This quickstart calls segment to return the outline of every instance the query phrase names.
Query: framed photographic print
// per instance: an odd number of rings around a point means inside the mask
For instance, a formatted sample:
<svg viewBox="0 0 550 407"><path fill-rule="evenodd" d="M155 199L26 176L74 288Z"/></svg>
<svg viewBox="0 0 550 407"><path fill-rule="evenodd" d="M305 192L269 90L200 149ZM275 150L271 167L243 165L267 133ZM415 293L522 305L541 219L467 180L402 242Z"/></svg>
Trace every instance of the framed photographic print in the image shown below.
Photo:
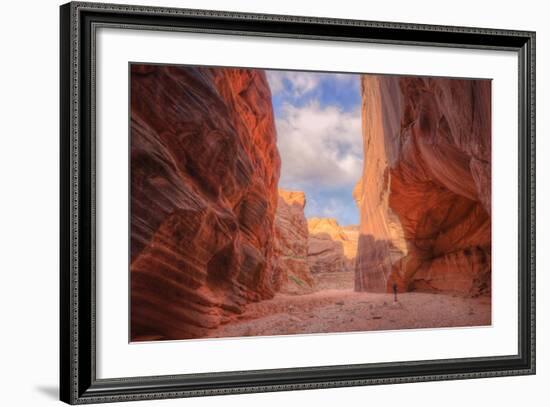
<svg viewBox="0 0 550 407"><path fill-rule="evenodd" d="M518 31L73 2L61 6L61 310L61 400L72 404L532 374L535 368L535 33Z"/></svg>

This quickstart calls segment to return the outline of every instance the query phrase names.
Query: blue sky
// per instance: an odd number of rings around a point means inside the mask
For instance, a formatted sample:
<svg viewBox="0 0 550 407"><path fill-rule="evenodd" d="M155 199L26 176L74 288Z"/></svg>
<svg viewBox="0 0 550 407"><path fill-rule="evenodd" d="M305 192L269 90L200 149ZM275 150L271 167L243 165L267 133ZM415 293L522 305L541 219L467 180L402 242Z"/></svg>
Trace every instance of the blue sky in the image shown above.
<svg viewBox="0 0 550 407"><path fill-rule="evenodd" d="M361 174L363 150L361 131L361 115L360 76L352 74L338 74L290 71L268 71L266 73L271 88L278 140L278 146L282 162L279 187L284 189L301 190L306 193L305 217L335 217L341 225L359 224L358 211L352 196L353 189Z"/></svg>

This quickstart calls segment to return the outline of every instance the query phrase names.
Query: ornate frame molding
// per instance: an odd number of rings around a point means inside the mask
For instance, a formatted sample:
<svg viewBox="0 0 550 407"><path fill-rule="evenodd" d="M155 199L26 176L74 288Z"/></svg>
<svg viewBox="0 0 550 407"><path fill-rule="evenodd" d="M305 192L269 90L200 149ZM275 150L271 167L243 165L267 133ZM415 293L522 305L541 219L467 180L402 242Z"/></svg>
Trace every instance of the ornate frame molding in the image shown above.
<svg viewBox="0 0 550 407"><path fill-rule="evenodd" d="M306 389L533 374L535 370L535 32L520 31L292 16L75 2L60 7L61 34L60 43L61 196L60 287L60 400L75 404ZM367 42L516 51L519 57L519 219L519 354L511 356L338 366L314 367L219 373L108 379L97 379L95 372L95 62L95 29L101 25L130 29L168 30L279 37Z"/></svg>

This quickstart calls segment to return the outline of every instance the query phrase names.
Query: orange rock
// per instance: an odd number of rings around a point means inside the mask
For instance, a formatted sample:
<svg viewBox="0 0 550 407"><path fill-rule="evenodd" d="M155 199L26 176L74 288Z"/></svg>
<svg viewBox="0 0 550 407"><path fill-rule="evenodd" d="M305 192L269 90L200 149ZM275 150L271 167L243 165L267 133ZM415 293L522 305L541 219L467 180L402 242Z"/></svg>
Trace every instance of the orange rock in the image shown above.
<svg viewBox="0 0 550 407"><path fill-rule="evenodd" d="M349 225L341 227L347 239L342 240L343 247L344 253L344 265L345 271L354 272L357 253L358 242L359 238L359 229L358 225Z"/></svg>
<svg viewBox="0 0 550 407"><path fill-rule="evenodd" d="M275 240L273 262L275 288L283 293L296 294L311 293L314 289L314 281L309 269L308 260L308 231L306 219L304 215L305 195L302 191L290 191L279 189L279 195L275 221Z"/></svg>
<svg viewBox="0 0 550 407"><path fill-rule="evenodd" d="M330 272L353 271L355 267L355 259L357 250L358 234L358 230L352 226L343 229L339 224L336 219L330 218L310 218L308 221L309 237L308 254L308 260L310 267L312 273Z"/></svg>
<svg viewBox="0 0 550 407"><path fill-rule="evenodd" d="M475 295L490 290L491 250L490 204L491 200L491 85L489 80L458 80L454 79L365 75L362 79L362 97L364 152L365 156L362 178L353 192L361 214L360 233L355 286L358 291L390 291L395 282L400 290L453 291Z"/></svg>
<svg viewBox="0 0 550 407"><path fill-rule="evenodd" d="M248 302L272 297L274 292L272 267L273 243L273 226L277 204L277 188L280 166L269 88L264 73L258 70L146 65L131 65L131 278L131 339L136 340L147 338L179 339L203 336L206 331L231 318Z"/></svg>

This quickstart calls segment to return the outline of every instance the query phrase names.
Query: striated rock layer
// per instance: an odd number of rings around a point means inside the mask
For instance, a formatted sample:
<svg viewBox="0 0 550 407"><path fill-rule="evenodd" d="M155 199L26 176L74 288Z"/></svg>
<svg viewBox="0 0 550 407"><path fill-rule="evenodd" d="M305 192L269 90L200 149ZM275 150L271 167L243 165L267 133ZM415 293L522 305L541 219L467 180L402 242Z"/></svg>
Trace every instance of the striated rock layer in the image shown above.
<svg viewBox="0 0 550 407"><path fill-rule="evenodd" d="M399 290L451 291L474 295L490 291L491 254L491 82L487 80L461 80L441 78L404 77L365 75L362 79L362 103L364 150L365 157L362 177L355 189L354 194L361 216L355 287L358 291L389 291L395 283Z"/></svg>
<svg viewBox="0 0 550 407"><path fill-rule="evenodd" d="M310 218L308 221L309 237L308 252L308 262L312 273L353 271L355 267L355 260L357 249L358 233L357 229L351 226L344 228L339 225L336 219L330 218Z"/></svg>
<svg viewBox="0 0 550 407"><path fill-rule="evenodd" d="M308 264L308 227L304 212L306 200L304 192L298 191L290 191L279 189L279 195L275 221L275 237L273 263L275 290L290 294L303 294L312 292L315 285Z"/></svg>
<svg viewBox="0 0 550 407"><path fill-rule="evenodd" d="M273 297L274 287L271 260L274 248L272 231L277 203L277 185L280 167L269 87L263 72L256 70L143 65L133 64L131 71L131 340L156 339L179 339L197 337L240 312L245 303Z"/></svg>

